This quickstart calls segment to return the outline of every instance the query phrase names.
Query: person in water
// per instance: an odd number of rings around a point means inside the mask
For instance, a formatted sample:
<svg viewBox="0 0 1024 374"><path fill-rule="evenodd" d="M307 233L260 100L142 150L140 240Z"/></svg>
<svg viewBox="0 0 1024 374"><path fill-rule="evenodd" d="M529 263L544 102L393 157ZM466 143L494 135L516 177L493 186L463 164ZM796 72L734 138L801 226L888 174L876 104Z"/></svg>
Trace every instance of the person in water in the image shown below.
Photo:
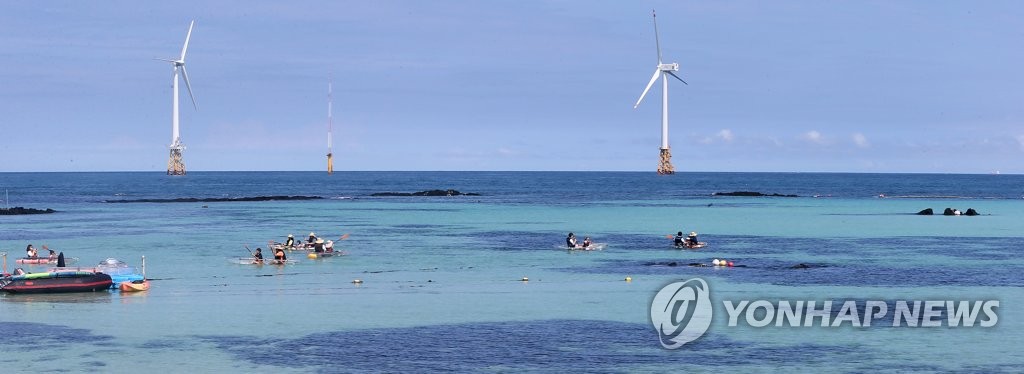
<svg viewBox="0 0 1024 374"><path fill-rule="evenodd" d="M691 248L696 247L699 245L697 234L696 232L691 232L687 238L686 239L686 246Z"/></svg>
<svg viewBox="0 0 1024 374"><path fill-rule="evenodd" d="M264 259L263 257L261 248L258 247L253 255L254 261L257 263L263 263Z"/></svg>
<svg viewBox="0 0 1024 374"><path fill-rule="evenodd" d="M289 234L284 245L290 248L293 247L294 247L295 243L294 236L291 234Z"/></svg>
<svg viewBox="0 0 1024 374"><path fill-rule="evenodd" d="M279 263L283 263L287 260L286 255L283 249L278 247L275 251L274 256L275 261Z"/></svg>
<svg viewBox="0 0 1024 374"><path fill-rule="evenodd" d="M585 237L584 241L582 243L582 248L589 248L592 244L590 237L588 236L589 237Z"/></svg>
<svg viewBox="0 0 1024 374"><path fill-rule="evenodd" d="M33 245L29 244L26 249L26 258L34 259L38 258L38 255L36 250Z"/></svg>
<svg viewBox="0 0 1024 374"><path fill-rule="evenodd" d="M684 246L684 244L685 246L683 233L680 230L676 235L674 239L674 243L675 247L680 248Z"/></svg>
<svg viewBox="0 0 1024 374"><path fill-rule="evenodd" d="M575 236L574 233L570 232L567 237L566 239L566 243L567 247L571 249L576 248L577 244L577 241Z"/></svg>

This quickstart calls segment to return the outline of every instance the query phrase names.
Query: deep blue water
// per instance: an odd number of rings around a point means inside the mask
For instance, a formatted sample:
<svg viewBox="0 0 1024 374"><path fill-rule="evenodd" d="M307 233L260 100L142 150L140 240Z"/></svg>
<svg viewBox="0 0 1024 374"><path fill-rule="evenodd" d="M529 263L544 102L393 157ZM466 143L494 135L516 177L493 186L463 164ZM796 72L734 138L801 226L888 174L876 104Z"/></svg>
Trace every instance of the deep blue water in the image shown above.
<svg viewBox="0 0 1024 374"><path fill-rule="evenodd" d="M791 173L686 173L673 176L660 176L647 172L348 172L330 176L319 172L193 172L185 177L168 177L162 173L144 172L110 172L106 173L0 173L0 187L10 191L13 205L57 204L76 202L93 202L116 199L203 197L231 197L277 195L368 198L374 192L411 192L440 188L479 193L484 196L473 199L487 202L552 204L634 200L664 200L706 197L715 192L752 191L794 195L851 198L875 198L882 194L893 197L941 197L1019 199L1024 198L1024 175L905 174Z"/></svg>

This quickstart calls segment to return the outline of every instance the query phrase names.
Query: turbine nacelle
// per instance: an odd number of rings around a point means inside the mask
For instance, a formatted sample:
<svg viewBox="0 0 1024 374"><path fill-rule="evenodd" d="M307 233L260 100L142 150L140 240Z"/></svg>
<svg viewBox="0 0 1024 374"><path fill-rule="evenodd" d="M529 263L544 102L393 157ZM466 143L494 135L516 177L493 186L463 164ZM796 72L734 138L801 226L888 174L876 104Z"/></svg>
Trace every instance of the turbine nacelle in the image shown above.
<svg viewBox="0 0 1024 374"><path fill-rule="evenodd" d="M667 63L663 63L658 65L658 70L667 72L671 71L672 72L679 71L679 64L677 63L665 64Z"/></svg>

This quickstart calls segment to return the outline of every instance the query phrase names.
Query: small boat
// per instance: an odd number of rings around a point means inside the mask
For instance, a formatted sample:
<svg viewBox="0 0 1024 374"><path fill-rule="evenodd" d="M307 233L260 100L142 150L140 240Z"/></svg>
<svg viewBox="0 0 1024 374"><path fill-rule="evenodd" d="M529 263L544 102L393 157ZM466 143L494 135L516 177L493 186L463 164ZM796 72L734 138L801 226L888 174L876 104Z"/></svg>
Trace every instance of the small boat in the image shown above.
<svg viewBox="0 0 1024 374"><path fill-rule="evenodd" d="M121 282L119 285L120 290L123 292L130 292L147 291L149 288L149 280L136 280L132 281Z"/></svg>
<svg viewBox="0 0 1024 374"><path fill-rule="evenodd" d="M115 258L107 258L94 267L68 267L62 268L58 267L49 269L51 272L68 270L75 271L80 271L104 273L110 276L112 280L111 288L117 289L121 283L145 280L144 274L140 274L137 268L129 266L128 264Z"/></svg>
<svg viewBox="0 0 1024 374"><path fill-rule="evenodd" d="M8 276L0 279L0 290L11 293L58 293L99 291L110 288L113 282L110 276L104 273L87 271L56 271L52 272L32 273Z"/></svg>
<svg viewBox="0 0 1024 374"><path fill-rule="evenodd" d="M56 265L58 260L55 258L51 259L47 257L40 257L38 258L19 258L15 260L15 263L20 264L45 264ZM77 262L78 258L71 257L73 258L66 258L66 263L72 264Z"/></svg>

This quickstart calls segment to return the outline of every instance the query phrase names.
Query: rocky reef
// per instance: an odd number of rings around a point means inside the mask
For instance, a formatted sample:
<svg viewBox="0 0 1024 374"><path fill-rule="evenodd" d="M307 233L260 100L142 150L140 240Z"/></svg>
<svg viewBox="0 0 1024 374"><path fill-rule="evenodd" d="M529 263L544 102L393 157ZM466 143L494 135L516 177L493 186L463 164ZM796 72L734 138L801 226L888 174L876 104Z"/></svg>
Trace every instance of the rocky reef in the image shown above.
<svg viewBox="0 0 1024 374"><path fill-rule="evenodd" d="M310 200L323 199L319 196L256 196L252 197L216 198L184 198L162 199L131 199L109 200L104 201L108 203L167 203L190 202L244 202L267 201L294 200Z"/></svg>
<svg viewBox="0 0 1024 374"><path fill-rule="evenodd" d="M481 196L476 193L465 193L452 189L447 190L429 190L410 193L398 192L380 192L371 194L370 196L377 197L393 197L398 196L402 197L413 196Z"/></svg>
<svg viewBox="0 0 1024 374"><path fill-rule="evenodd" d="M17 207L10 208L0 208L0 215L17 215L40 214L44 214L55 213L56 211L48 208L44 210L31 208Z"/></svg>
<svg viewBox="0 0 1024 374"><path fill-rule="evenodd" d="M798 195L792 194L779 194L777 193L767 194L759 192L749 191L736 191L732 192L716 192L711 195L714 196L731 196L754 197L798 197Z"/></svg>

